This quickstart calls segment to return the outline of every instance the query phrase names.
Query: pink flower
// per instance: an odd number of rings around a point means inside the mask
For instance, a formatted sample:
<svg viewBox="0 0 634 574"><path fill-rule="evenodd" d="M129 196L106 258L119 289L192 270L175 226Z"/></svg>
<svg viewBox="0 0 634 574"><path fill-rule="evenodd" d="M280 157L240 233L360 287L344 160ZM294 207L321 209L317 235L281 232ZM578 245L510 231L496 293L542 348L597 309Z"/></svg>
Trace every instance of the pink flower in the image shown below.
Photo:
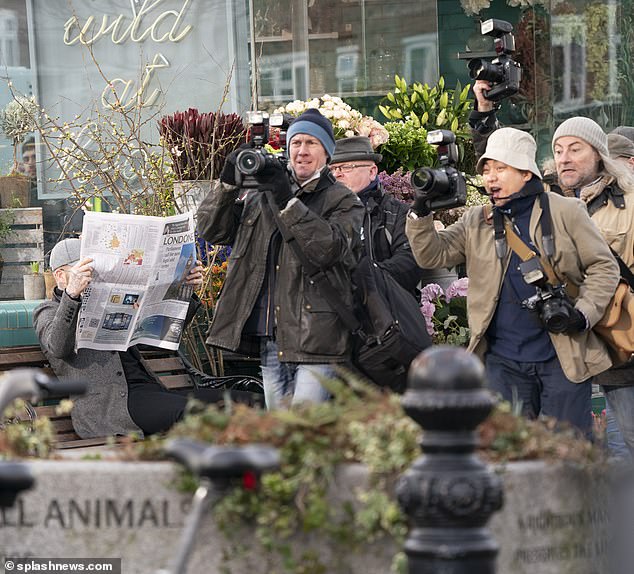
<svg viewBox="0 0 634 574"><path fill-rule="evenodd" d="M433 324L433 320L432 320L435 310L435 305L431 302L427 301L423 301L420 308L421 312L425 319L427 332L431 336L435 335L435 330Z"/></svg>
<svg viewBox="0 0 634 574"><path fill-rule="evenodd" d="M443 289L439 285L434 283L430 283L422 288L421 293L421 304L425 302L432 302L437 299L444 295Z"/></svg>
<svg viewBox="0 0 634 574"><path fill-rule="evenodd" d="M448 288L446 294L446 298L447 302L456 297L463 297L467 295L468 285L468 277L463 277L453 282Z"/></svg>

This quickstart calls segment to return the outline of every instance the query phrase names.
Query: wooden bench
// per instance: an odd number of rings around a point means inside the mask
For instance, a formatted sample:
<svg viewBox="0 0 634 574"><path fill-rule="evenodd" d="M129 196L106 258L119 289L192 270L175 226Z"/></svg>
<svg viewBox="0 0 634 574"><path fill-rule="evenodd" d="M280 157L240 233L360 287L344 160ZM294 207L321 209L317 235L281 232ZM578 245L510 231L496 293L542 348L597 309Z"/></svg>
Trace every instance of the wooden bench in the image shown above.
<svg viewBox="0 0 634 574"><path fill-rule="evenodd" d="M255 392L262 392L261 382L256 378L249 376L212 377L196 370L181 353L155 348L148 348L142 351L143 357L164 386L169 389L178 389L191 388L195 385ZM30 417L49 417L55 432L57 449L65 449L103 445L108 442L110 437L82 439L75 433L70 414L57 414L57 403L38 405L28 409ZM47 360L39 346L0 347L0 373L16 368L29 367L40 369L50 376L55 376Z"/></svg>

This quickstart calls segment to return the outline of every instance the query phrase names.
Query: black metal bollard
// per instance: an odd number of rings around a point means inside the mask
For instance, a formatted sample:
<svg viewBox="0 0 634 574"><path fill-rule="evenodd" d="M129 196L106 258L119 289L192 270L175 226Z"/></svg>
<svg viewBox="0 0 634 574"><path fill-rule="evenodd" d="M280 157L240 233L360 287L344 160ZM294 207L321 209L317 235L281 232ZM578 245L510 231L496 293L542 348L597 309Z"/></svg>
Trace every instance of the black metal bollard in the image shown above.
<svg viewBox="0 0 634 574"><path fill-rule="evenodd" d="M484 368L476 357L457 347L437 346L425 351L415 359L410 369L407 390L402 399L403 409L425 430L421 445L424 453L399 480L397 487L398 501L410 519L410 529L404 549L408 559L408 574L494 574L498 547L486 525L491 515L502 507L503 493L501 480L480 461L474 452L477 445L476 426L487 418L494 404L494 398L484 385Z"/></svg>

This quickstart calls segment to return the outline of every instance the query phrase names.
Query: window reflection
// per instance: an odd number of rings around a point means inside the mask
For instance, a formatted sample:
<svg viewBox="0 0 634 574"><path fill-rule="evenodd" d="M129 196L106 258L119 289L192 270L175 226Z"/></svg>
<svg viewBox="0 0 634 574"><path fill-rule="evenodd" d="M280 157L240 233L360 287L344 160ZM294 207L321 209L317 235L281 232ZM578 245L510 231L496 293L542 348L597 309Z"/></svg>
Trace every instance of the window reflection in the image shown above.
<svg viewBox="0 0 634 574"><path fill-rule="evenodd" d="M328 93L344 97L353 95L382 96L393 86L394 75L398 74L412 81L435 82L438 78L438 67L436 1L414 2L406 0L390 2L389 9L382 3L366 0L253 0L259 99L261 107L278 105L292 98L304 99Z"/></svg>

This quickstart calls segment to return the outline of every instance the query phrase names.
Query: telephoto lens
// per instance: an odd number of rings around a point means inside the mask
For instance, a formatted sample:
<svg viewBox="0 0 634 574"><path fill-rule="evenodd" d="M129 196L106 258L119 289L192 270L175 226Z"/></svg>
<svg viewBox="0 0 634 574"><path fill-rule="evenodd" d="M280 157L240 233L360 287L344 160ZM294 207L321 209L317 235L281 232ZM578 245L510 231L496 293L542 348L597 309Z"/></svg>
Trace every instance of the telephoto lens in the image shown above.
<svg viewBox="0 0 634 574"><path fill-rule="evenodd" d="M411 179L411 183L414 188L424 192L427 192L433 190L440 194L444 193L451 188L447 174L444 170L438 169L432 169L424 167L416 170L412 173Z"/></svg>
<svg viewBox="0 0 634 574"><path fill-rule="evenodd" d="M267 160L266 156L259 150L255 149L247 149L249 150L244 150L236 157L236 165L240 173L248 176L257 174L266 167Z"/></svg>
<svg viewBox="0 0 634 574"><path fill-rule="evenodd" d="M495 64L483 59L474 59L469 62L470 77L475 80L484 80L493 83L499 83L504 81L504 72L503 68L499 63Z"/></svg>

